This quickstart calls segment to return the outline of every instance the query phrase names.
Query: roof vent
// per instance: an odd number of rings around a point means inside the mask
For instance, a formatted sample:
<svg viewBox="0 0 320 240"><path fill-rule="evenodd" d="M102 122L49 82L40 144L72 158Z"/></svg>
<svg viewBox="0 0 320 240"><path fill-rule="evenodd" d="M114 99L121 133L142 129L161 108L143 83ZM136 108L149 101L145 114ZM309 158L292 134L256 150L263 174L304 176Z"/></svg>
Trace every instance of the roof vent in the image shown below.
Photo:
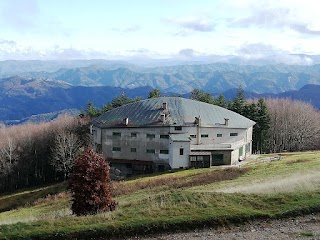
<svg viewBox="0 0 320 240"><path fill-rule="evenodd" d="M228 126L229 119L228 118L224 118L225 122L225 124L223 125Z"/></svg>
<svg viewBox="0 0 320 240"><path fill-rule="evenodd" d="M163 102L163 109L166 110L167 108L167 103L165 102Z"/></svg>
<svg viewBox="0 0 320 240"><path fill-rule="evenodd" d="M165 122L166 116L165 114L161 114L161 122Z"/></svg>
<svg viewBox="0 0 320 240"><path fill-rule="evenodd" d="M129 118L124 118L123 121L123 125L128 126L129 120Z"/></svg>

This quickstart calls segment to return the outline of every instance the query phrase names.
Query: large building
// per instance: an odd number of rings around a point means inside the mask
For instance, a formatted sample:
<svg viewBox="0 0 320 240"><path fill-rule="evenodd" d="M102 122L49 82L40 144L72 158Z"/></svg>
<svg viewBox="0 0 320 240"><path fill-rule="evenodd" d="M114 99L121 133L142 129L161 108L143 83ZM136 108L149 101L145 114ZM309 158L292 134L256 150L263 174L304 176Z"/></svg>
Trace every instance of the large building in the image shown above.
<svg viewBox="0 0 320 240"><path fill-rule="evenodd" d="M252 133L254 122L236 113L221 107L197 101L178 97L161 97L141 101L122 106L107 112L92 121L92 131L95 149L106 157L112 166L116 167L129 174L133 171L161 171L169 168L206 167L217 165L232 165L250 155L252 146Z"/></svg>

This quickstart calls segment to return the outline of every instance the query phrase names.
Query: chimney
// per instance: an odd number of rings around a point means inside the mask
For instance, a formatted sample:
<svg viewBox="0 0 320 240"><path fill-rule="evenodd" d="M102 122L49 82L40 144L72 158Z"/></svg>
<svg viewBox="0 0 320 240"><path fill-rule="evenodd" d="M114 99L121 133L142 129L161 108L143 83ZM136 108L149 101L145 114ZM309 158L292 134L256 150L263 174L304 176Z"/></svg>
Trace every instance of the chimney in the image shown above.
<svg viewBox="0 0 320 240"><path fill-rule="evenodd" d="M166 116L165 114L161 114L161 122L165 122Z"/></svg>
<svg viewBox="0 0 320 240"><path fill-rule="evenodd" d="M195 123L199 126L201 126L201 117L199 116L200 117L195 117Z"/></svg>
<svg viewBox="0 0 320 240"><path fill-rule="evenodd" d="M163 109L166 110L167 108L167 103L165 102L163 102Z"/></svg>
<svg viewBox="0 0 320 240"><path fill-rule="evenodd" d="M228 118L224 118L225 122L225 124L223 125L228 126L229 119Z"/></svg>
<svg viewBox="0 0 320 240"><path fill-rule="evenodd" d="M129 120L129 118L124 118L123 121L123 125L128 126Z"/></svg>

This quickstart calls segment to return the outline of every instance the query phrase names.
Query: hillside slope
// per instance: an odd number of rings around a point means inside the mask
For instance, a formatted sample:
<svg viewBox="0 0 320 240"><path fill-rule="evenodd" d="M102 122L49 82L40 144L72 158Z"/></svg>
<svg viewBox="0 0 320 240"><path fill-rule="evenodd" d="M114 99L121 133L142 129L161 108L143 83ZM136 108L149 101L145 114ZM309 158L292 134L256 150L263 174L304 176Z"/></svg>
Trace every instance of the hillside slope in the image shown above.
<svg viewBox="0 0 320 240"><path fill-rule="evenodd" d="M0 238L31 239L51 239L59 237L65 239L100 239L104 236L125 238L129 235L140 235L148 233L164 232L208 226L212 227L228 225L232 223L240 224L249 220L279 218L320 211L320 195L319 191L320 181L320 152L306 152L304 153L288 153L282 155L281 160L271 162L272 156L265 156L241 167L236 167L186 170L174 173L166 173L161 175L147 176L135 179L113 183L115 200L119 202L119 207L112 213L103 213L93 216L76 217L71 215L70 206L70 195L63 191L63 185L27 190L0 196L0 206L6 206L0 210ZM314 176L311 182L292 181L292 179L308 178L310 174ZM292 184L278 185L274 192L275 183L281 179L286 180ZM240 188L240 186L253 188L258 190L253 193ZM225 189L237 189L231 192Z"/></svg>

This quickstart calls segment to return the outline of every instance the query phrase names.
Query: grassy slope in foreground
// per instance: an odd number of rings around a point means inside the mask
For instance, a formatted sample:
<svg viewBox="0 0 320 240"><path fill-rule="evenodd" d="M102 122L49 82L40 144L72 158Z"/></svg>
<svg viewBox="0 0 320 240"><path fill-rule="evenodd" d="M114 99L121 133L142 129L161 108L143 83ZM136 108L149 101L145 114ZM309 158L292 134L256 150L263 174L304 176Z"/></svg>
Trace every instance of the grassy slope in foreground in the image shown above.
<svg viewBox="0 0 320 240"><path fill-rule="evenodd" d="M203 226L211 226L257 218L278 217L320 210L320 192L319 187L320 177L320 152L309 152L305 153L287 154L281 161L267 162L255 161L242 168L222 168L190 170L116 183L114 185L119 208L115 212L100 214L95 216L77 217L70 214L69 195L65 193L36 200L18 208L0 213L0 238L17 239L53 239L60 236L66 239L84 239L96 237L117 236L132 234L152 233L158 230L170 230ZM0 197L0 206L10 198L14 197L8 195ZM275 184L278 180L283 186ZM312 175L312 181L307 177ZM302 186L300 179L304 179ZM16 192L14 196L20 196ZM290 183L284 181L286 178ZM26 191L21 195L29 193Z"/></svg>

